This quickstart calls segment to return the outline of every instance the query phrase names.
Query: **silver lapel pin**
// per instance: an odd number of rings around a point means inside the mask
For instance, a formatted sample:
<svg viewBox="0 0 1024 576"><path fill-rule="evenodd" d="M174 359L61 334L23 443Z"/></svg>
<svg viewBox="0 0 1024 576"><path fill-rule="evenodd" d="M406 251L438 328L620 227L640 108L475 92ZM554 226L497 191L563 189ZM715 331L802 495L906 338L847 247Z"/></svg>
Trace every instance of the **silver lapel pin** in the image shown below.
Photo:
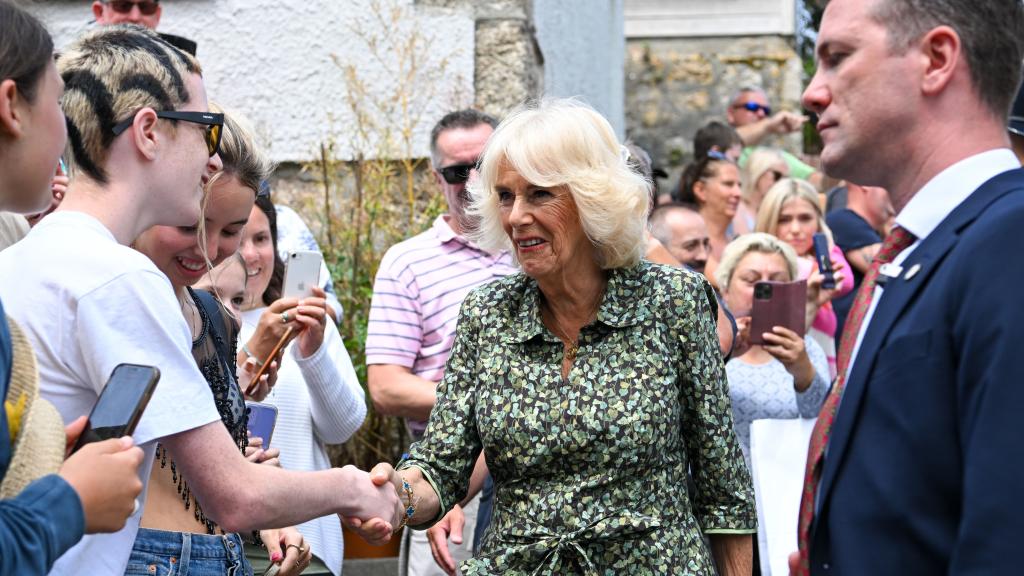
<svg viewBox="0 0 1024 576"><path fill-rule="evenodd" d="M903 279L910 280L919 272L921 268L921 264L914 264L907 272Z"/></svg>

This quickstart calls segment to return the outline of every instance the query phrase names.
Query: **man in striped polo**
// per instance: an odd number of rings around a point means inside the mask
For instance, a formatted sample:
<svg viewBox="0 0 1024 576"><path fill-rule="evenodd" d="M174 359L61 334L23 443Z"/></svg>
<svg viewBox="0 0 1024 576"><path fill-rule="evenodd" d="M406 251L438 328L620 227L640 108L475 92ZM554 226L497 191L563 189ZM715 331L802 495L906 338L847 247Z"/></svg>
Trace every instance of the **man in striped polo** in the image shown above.
<svg viewBox="0 0 1024 576"><path fill-rule="evenodd" d="M466 183L475 173L475 166L497 122L493 117L471 109L449 113L431 131L431 160L434 174L447 202L448 212L438 217L430 229L390 248L383 258L375 282L366 343L369 388L376 410L381 414L405 417L414 441L421 437L436 399L436 385L441 379L454 340L459 309L464 298L473 288L517 271L508 253L488 254L462 236L468 226L465 209L469 201ZM425 533L408 530L408 575L446 574L435 565ZM466 529L461 545L449 545L455 561L471 556L476 501L465 507ZM474 483L483 481L479 463Z"/></svg>

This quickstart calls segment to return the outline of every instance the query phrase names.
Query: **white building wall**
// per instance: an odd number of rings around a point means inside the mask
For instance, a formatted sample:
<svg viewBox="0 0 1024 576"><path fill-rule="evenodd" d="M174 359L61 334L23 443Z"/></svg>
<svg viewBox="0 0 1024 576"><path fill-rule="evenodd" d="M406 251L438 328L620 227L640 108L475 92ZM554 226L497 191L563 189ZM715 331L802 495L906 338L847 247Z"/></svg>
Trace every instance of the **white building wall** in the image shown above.
<svg viewBox="0 0 1024 576"><path fill-rule="evenodd" d="M623 0L534 0L534 19L538 41L544 58L544 95L557 97L578 96L593 106L608 119L621 138L625 130L623 79L624 75L625 40L623 29Z"/></svg>
<svg viewBox="0 0 1024 576"><path fill-rule="evenodd" d="M394 82L383 64L373 60L352 29L379 36L382 30L417 30L432 40L433 56L447 58L444 76L430 75L430 87L416 90L411 108L422 117L415 130L414 154L428 156L429 131L434 121L449 109L473 103L474 21L471 13L412 5L412 0L393 0L407 12L395 26L382 27L371 18L370 0L175 0L164 4L160 31L184 36L196 41L210 99L243 113L252 121L277 161L305 161L318 157L320 144L334 134L336 156L349 159L353 151L345 127L353 125L353 117L345 101L346 82L336 61L356 63L372 97L384 100L394 95ZM35 3L31 9L45 22L54 35L58 50L93 25L88 1ZM421 69L437 71L428 61Z"/></svg>
<svg viewBox="0 0 1024 576"><path fill-rule="evenodd" d="M625 0L625 31L628 38L741 36L764 35L779 35L792 36L795 32L795 0Z"/></svg>

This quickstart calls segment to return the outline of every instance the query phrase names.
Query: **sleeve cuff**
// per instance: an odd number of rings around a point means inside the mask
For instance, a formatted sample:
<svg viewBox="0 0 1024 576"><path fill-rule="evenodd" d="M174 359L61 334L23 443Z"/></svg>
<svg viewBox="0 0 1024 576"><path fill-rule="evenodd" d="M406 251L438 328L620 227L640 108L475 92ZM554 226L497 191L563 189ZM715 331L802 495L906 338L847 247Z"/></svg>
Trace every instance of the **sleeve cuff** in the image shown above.
<svg viewBox="0 0 1024 576"><path fill-rule="evenodd" d="M84 536L85 526L84 510L78 495L66 480L55 474L51 474L32 482L15 498L16 502L26 508L38 511L40 516L49 518L54 547L56 554L54 560L77 543Z"/></svg>
<svg viewBox="0 0 1024 576"><path fill-rule="evenodd" d="M406 470L410 468L415 468L420 470L425 481L431 486L438 498L439 504L438 514L433 518L419 525L409 525L410 528L417 529L428 529L442 519L449 509L446 504L444 496L438 488L431 474L426 467L414 461L407 460L398 467L398 471Z"/></svg>

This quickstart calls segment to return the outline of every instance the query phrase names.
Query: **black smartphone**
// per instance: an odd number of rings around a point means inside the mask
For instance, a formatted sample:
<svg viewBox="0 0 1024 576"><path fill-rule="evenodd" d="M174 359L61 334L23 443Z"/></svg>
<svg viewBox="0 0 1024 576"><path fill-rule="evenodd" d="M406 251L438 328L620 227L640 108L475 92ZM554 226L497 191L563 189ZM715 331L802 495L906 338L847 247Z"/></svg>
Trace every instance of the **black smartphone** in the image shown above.
<svg viewBox="0 0 1024 576"><path fill-rule="evenodd" d="M802 337L806 331L806 311L807 289L805 280L791 282L759 282L755 284L749 335L750 344L765 344L761 334L771 331L774 326L784 326Z"/></svg>
<svg viewBox="0 0 1024 576"><path fill-rule="evenodd" d="M813 246L819 270L824 277L822 284L822 288L827 289L834 289L836 286L835 278L830 256L827 238L824 234L819 232L813 235Z"/></svg>
<svg viewBox="0 0 1024 576"><path fill-rule="evenodd" d="M89 416L86 427L75 446L74 451L89 443L125 436L133 433L152 395L160 376L158 367L130 364L118 364L112 372Z"/></svg>

